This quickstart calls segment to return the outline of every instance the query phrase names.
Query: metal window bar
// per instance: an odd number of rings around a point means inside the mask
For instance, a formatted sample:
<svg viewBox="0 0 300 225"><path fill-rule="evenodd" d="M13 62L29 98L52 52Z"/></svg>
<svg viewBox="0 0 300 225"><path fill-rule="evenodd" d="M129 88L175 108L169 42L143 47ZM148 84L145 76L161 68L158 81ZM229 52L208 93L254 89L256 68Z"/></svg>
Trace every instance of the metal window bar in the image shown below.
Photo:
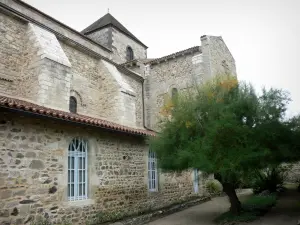
<svg viewBox="0 0 300 225"><path fill-rule="evenodd" d="M158 190L157 167L157 161L156 159L155 152L149 151L148 160L148 181L149 191L154 192Z"/></svg>
<svg viewBox="0 0 300 225"><path fill-rule="evenodd" d="M68 199L69 201L73 201L87 199L87 142L84 140L80 138L76 138L70 143L68 151Z"/></svg>

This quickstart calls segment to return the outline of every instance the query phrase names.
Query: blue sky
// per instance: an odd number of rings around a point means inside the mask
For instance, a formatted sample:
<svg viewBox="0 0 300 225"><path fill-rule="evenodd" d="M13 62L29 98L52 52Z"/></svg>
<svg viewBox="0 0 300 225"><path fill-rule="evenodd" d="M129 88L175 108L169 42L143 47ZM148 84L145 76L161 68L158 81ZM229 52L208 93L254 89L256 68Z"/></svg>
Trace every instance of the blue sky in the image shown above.
<svg viewBox="0 0 300 225"><path fill-rule="evenodd" d="M281 88L290 92L293 101L290 105L288 114L292 115L300 111L300 75L298 64L300 65L300 0L211 0L187 0L183 1L157 0L148 1L128 0L124 1L116 0L86 0L82 1L66 0L26 0L26 2L73 28L80 31L107 13L108 7L111 14L138 38L149 47L148 52L148 58L159 57L200 44L200 36L205 34L210 35L222 36L236 60L238 78L252 83L256 88L271 87Z"/></svg>

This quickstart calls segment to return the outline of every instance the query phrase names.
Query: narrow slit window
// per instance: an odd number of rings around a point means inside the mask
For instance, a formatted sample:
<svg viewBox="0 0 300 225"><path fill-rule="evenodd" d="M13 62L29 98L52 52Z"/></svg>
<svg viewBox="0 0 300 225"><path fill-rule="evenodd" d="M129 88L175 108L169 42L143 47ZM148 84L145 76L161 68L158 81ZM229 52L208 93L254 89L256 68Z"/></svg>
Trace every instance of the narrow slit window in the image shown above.
<svg viewBox="0 0 300 225"><path fill-rule="evenodd" d="M175 101L177 99L178 95L178 89L176 88L172 88L172 94L171 92L172 97L171 95L172 99L172 101Z"/></svg>
<svg viewBox="0 0 300 225"><path fill-rule="evenodd" d="M87 166L87 152L88 148L87 146L87 142L81 138L77 138L73 139L69 146L68 153L68 200L71 201L82 200L87 199L87 175L88 171Z"/></svg>
<svg viewBox="0 0 300 225"><path fill-rule="evenodd" d="M69 111L73 113L77 113L77 101L75 97L71 96L69 100Z"/></svg>
<svg viewBox="0 0 300 225"><path fill-rule="evenodd" d="M126 50L126 53L127 61L133 60L134 59L134 55L133 50L129 45Z"/></svg>

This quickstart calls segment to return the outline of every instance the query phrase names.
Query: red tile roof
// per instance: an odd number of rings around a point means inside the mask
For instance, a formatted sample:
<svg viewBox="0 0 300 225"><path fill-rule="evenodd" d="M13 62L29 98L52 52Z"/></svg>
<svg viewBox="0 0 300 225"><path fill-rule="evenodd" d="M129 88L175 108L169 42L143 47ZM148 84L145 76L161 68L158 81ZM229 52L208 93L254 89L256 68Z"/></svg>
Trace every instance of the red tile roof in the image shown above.
<svg viewBox="0 0 300 225"><path fill-rule="evenodd" d="M106 129L138 135L145 136L155 136L155 132L149 130L143 129L133 128L121 125L115 123L100 119L86 116L72 113L53 109L35 104L22 100L0 95L0 107L3 107L13 109L17 109L25 112L29 112L54 118L62 119L67 121L80 123L83 124L99 127Z"/></svg>

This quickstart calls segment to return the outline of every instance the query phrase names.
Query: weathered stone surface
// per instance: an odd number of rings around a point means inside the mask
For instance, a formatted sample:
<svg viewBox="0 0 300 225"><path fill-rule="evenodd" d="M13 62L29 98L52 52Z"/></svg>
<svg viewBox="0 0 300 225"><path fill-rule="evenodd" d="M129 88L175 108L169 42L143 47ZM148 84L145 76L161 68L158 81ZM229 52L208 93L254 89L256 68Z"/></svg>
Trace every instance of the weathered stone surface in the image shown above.
<svg viewBox="0 0 300 225"><path fill-rule="evenodd" d="M38 160L32 160L29 166L29 168L34 169L40 170L45 168L45 166L43 162L44 161Z"/></svg>
<svg viewBox="0 0 300 225"><path fill-rule="evenodd" d="M10 179L4 179L4 185L8 187L15 186L18 182L19 188L5 194L8 197L13 197L20 198L18 201L11 200L12 204L5 205L9 211L9 216L15 206L19 211L19 215L25 216L29 214L35 216L37 212L48 212L50 219L54 215L58 215L58 218L68 215L74 217L76 221L81 219L81 211L86 216L95 215L99 210L132 213L132 211L144 210L150 208L157 208L165 206L178 199L178 195L183 199L193 196L193 188L191 171L184 172L180 175L175 175L171 173L160 174L159 183L159 191L155 193L149 193L147 186L147 163L148 148L143 140L121 134L116 136L112 136L108 133L103 131L95 130L78 129L77 135L84 136L89 135L91 139L89 141L89 165L91 173L89 197L96 202L93 204L88 204L78 210L78 208L67 205L66 187L65 185L67 168L64 166L68 159L67 156L68 144L61 145L56 141L58 136L71 141L74 137L72 131L74 130L73 126L50 122L46 122L43 124L37 123L37 120L30 118L19 118L13 115L8 115L2 114L2 118L15 118L14 125L9 124L5 126L11 127L17 126L27 131L21 135L28 135L35 134L43 140L46 133L50 143L57 143L54 145L43 145L42 154L37 154L35 159L30 159L25 156L27 152L35 151L35 147L38 143L39 138L35 138L36 142L30 142L27 148L23 148L25 158L20 159L25 163L26 167L21 170L13 169L8 173L4 172L0 173L0 178L8 177L10 173ZM4 149L0 154L5 164L10 162L10 157ZM65 148L64 153L58 155L56 149L62 149ZM56 163L58 167L49 167L55 162L51 159L57 159ZM65 131L63 135L56 132L57 129ZM0 136L0 144L6 141ZM15 150L11 147L9 151L17 150L17 146ZM31 206L31 210L25 206ZM6 200L1 198L0 202ZM10 128L6 130L10 133ZM53 146L54 150L48 150L52 148ZM201 192L201 183L199 189ZM58 169L62 168L63 172ZM0 191L7 191L8 189Z"/></svg>
<svg viewBox="0 0 300 225"><path fill-rule="evenodd" d="M30 223L39 214L55 222L70 217L73 222L84 224L86 220L99 212L109 212L129 214L164 207L178 200L183 200L203 194L202 179L199 179L199 193L194 193L192 171L186 171L180 174L168 173L159 173L159 187L157 192L148 192L148 170L147 165L148 147L143 138L108 132L98 129L81 127L60 122L29 117L18 114L1 112L0 129L0 214L7 222L13 217L13 224ZM69 97L74 96L77 100L78 113L115 122L126 126L143 128L143 87L146 95L145 104L148 127L155 127L157 122L155 118L172 88L177 88L182 92L193 77L200 78L205 75L234 70L234 62L220 38L203 39L202 55L198 52L184 55L156 65L146 66L142 63L130 69L146 79L144 87L141 79L120 71L113 63L104 60L102 56L112 59L117 63L126 62L126 49L129 45L133 49L135 58L145 59L147 56L146 47L113 28L108 28L90 35L91 38L96 39L107 46L111 47L112 51L105 50L88 40L17 1L3 1L9 6L51 28L46 29L6 13L0 12L0 55L0 77L8 77L11 81L0 79L0 95L7 95L24 99L30 102L65 111L69 111ZM88 143L88 199L76 206L68 202L67 192L68 160L68 145L74 137L84 137ZM55 36L49 30L53 30L73 40L69 41ZM93 54L93 51L103 56Z"/></svg>
<svg viewBox="0 0 300 225"><path fill-rule="evenodd" d="M9 210L7 209L3 209L5 210L0 210L0 217L9 217Z"/></svg>
<svg viewBox="0 0 300 225"><path fill-rule="evenodd" d="M27 199L25 200L23 200L18 203L22 204L30 204L35 203L35 201Z"/></svg>
<svg viewBox="0 0 300 225"><path fill-rule="evenodd" d="M6 199L11 197L12 195L12 191L10 190L1 190L0 193L1 199Z"/></svg>
<svg viewBox="0 0 300 225"><path fill-rule="evenodd" d="M25 157L30 158L35 158L36 157L36 153L34 152L26 152L25 155Z"/></svg>
<svg viewBox="0 0 300 225"><path fill-rule="evenodd" d="M12 212L11 215L13 216L17 216L19 213L18 209L15 207Z"/></svg>
<svg viewBox="0 0 300 225"><path fill-rule="evenodd" d="M55 186L51 186L53 187L49 188L49 194L53 194L57 191L57 187Z"/></svg>
<svg viewBox="0 0 300 225"><path fill-rule="evenodd" d="M26 224L34 220L34 216L33 215L30 215L26 216L26 217L24 221L24 224Z"/></svg>
<svg viewBox="0 0 300 225"><path fill-rule="evenodd" d="M20 189L18 190L14 190L13 192L13 196L24 196L26 192L26 189Z"/></svg>
<svg viewBox="0 0 300 225"><path fill-rule="evenodd" d="M16 156L16 158L24 158L24 155L21 153L17 153Z"/></svg>

